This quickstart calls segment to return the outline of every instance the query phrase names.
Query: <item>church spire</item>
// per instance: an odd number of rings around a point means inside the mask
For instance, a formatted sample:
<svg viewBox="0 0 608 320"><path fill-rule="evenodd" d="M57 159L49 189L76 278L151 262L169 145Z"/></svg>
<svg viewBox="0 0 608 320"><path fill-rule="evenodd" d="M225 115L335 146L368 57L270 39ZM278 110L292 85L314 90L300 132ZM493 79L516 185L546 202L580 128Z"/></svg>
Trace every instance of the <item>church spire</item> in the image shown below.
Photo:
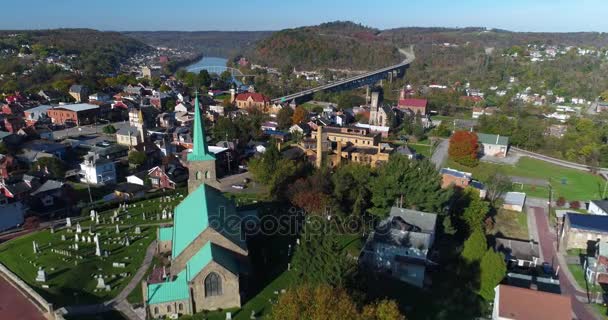
<svg viewBox="0 0 608 320"><path fill-rule="evenodd" d="M198 161L215 160L215 157L209 153L202 119L199 104L198 93L197 91L195 99L195 105L194 107L195 111L194 115L193 136L193 148L191 153L187 157L189 161Z"/></svg>

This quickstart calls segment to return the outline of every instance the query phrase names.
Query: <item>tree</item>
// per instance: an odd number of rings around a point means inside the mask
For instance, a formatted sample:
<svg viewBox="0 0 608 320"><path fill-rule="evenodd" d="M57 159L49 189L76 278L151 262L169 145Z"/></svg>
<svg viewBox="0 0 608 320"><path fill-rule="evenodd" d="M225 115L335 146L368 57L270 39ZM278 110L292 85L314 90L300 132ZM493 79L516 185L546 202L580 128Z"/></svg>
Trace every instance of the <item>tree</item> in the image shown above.
<svg viewBox="0 0 608 320"><path fill-rule="evenodd" d="M478 139L477 135L473 132L463 131L457 131L451 136L448 152L450 158L456 162L469 167L475 167L478 163L478 156L479 148Z"/></svg>
<svg viewBox="0 0 608 320"><path fill-rule="evenodd" d="M303 285L294 288L288 289L288 291L280 296L277 302L273 307L269 317L272 320L309 319L317 319L338 320L342 319L363 320L405 320L405 318L400 312L396 303L391 300L383 300L364 305L361 312L356 303L348 294L344 289L323 285L314 286L308 285Z"/></svg>
<svg viewBox="0 0 608 320"><path fill-rule="evenodd" d="M333 228L333 225L324 218L311 216L304 225L304 228L301 234L301 244L297 246L292 261L292 269L298 274L298 278L302 283L318 285L329 285L337 287L344 287L356 269L356 264L353 259L348 257L339 242L336 232Z"/></svg>
<svg viewBox="0 0 608 320"><path fill-rule="evenodd" d="M299 165L295 162L287 159L283 159L276 145L271 144L261 156L251 159L248 164L249 168L254 180L267 186L268 186L268 194L275 199L282 195L279 190L283 191L289 182L297 175L300 170Z"/></svg>
<svg viewBox="0 0 608 320"><path fill-rule="evenodd" d="M317 170L314 175L304 178L300 178L288 187L287 193L292 204L303 209L308 213L320 215L324 214L326 209L332 200L330 196L331 185L330 180L326 178L330 173L325 170Z"/></svg>
<svg viewBox="0 0 608 320"><path fill-rule="evenodd" d="M128 153L128 162L138 167L145 163L146 159L146 153L134 150Z"/></svg>
<svg viewBox="0 0 608 320"><path fill-rule="evenodd" d="M491 204L493 204L507 192L511 189L511 180L506 176L495 171L489 176L485 185L486 186L488 199L489 199Z"/></svg>
<svg viewBox="0 0 608 320"><path fill-rule="evenodd" d="M371 180L372 199L373 207L370 212L381 217L387 217L390 207L396 205L401 202L403 207L430 212L440 212L450 196L450 191L446 189L441 189L441 177L432 163L425 159L421 160L410 160L406 157L401 155L395 154L390 157L388 162L379 168L377 176Z"/></svg>
<svg viewBox="0 0 608 320"><path fill-rule="evenodd" d="M491 248L486 251L481 260L480 265L480 285L479 294L487 301L492 301L494 298L494 289L503 279L507 270L503 254L496 252Z"/></svg>
<svg viewBox="0 0 608 320"><path fill-rule="evenodd" d="M278 112L277 117L277 122L280 129L288 129L292 124L292 118L294 114L293 108L289 107L284 107Z"/></svg>
<svg viewBox="0 0 608 320"><path fill-rule="evenodd" d="M487 241L484 232L478 229L479 230L474 230L467 240L464 242L464 246L461 255L466 262L470 263L479 262L482 258L484 254L487 249Z"/></svg>
<svg viewBox="0 0 608 320"><path fill-rule="evenodd" d="M108 134L115 134L117 132L116 128L112 125L107 125L102 128L103 133L110 135Z"/></svg>
<svg viewBox="0 0 608 320"><path fill-rule="evenodd" d="M483 200L479 196L478 191L471 189L467 189L470 199L469 206L465 210L462 216L462 220L465 222L468 227L469 232L473 232L477 230L483 231L483 222L489 211L489 203Z"/></svg>
<svg viewBox="0 0 608 320"><path fill-rule="evenodd" d="M297 106L293 114L292 118L292 122L293 124L297 124L302 122L307 119L308 115L308 111L303 107L301 106Z"/></svg>
<svg viewBox="0 0 608 320"><path fill-rule="evenodd" d="M42 157L33 163L29 171L33 173L39 172L43 172L48 175L49 175L53 178L62 179L65 177L66 167L65 163L59 159L54 157Z"/></svg>
<svg viewBox="0 0 608 320"><path fill-rule="evenodd" d="M0 142L0 154L7 155L9 152L9 150L4 142Z"/></svg>
<svg viewBox="0 0 608 320"><path fill-rule="evenodd" d="M221 141L226 139L230 141L238 138L238 129L236 125L235 125L233 121L226 117L220 117L217 121L212 128L212 135L217 141Z"/></svg>
<svg viewBox="0 0 608 320"><path fill-rule="evenodd" d="M355 163L349 163L339 167L331 177L334 186L333 195L340 207L341 211L348 215L352 215L358 217L362 216L371 206L370 199L371 193L370 186L370 182L372 178L372 172L370 167L366 165Z"/></svg>

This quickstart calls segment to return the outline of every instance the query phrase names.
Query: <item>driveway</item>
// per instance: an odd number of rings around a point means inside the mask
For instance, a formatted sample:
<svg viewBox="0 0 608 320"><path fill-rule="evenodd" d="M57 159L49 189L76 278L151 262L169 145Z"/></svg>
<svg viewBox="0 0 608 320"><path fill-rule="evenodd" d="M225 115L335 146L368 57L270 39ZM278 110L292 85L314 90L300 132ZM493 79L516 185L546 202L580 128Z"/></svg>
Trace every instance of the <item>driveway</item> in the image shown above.
<svg viewBox="0 0 608 320"><path fill-rule="evenodd" d="M448 154L449 140L445 139L438 144L431 157L431 161L435 164L436 168L438 169L442 168L443 164L446 162Z"/></svg>
<svg viewBox="0 0 608 320"><path fill-rule="evenodd" d="M555 245L556 241L556 234L549 227L548 217L545 209L540 207L531 207L534 214L536 225L538 231L539 241L544 261L553 265L555 271L559 265L560 285L562 295L570 296L574 313L579 320L584 320L601 319L591 307L582 301L586 301L587 297L586 294L578 291L573 283L574 281L569 274L567 266L564 262L557 258Z"/></svg>

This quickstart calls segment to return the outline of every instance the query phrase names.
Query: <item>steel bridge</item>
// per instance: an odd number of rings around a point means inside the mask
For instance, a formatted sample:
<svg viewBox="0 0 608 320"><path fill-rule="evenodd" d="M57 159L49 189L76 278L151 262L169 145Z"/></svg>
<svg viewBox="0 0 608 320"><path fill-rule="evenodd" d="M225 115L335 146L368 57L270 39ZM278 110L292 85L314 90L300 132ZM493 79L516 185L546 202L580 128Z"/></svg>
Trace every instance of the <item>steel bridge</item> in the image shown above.
<svg viewBox="0 0 608 320"><path fill-rule="evenodd" d="M202 66L200 67L190 68L186 71L195 73L202 70L207 70L210 74L214 73L219 75L225 71L229 71L234 79L234 77L247 77L256 76L254 75L248 75L244 74L238 69L230 67L224 66Z"/></svg>
<svg viewBox="0 0 608 320"><path fill-rule="evenodd" d="M357 88L368 85L372 85L382 80L395 78L396 77L403 77L407 68L408 68L413 59L407 59L398 64L390 66L341 80L285 96L272 99L272 103L277 103L290 102L294 99L298 104L312 99L314 93L322 91L339 91Z"/></svg>

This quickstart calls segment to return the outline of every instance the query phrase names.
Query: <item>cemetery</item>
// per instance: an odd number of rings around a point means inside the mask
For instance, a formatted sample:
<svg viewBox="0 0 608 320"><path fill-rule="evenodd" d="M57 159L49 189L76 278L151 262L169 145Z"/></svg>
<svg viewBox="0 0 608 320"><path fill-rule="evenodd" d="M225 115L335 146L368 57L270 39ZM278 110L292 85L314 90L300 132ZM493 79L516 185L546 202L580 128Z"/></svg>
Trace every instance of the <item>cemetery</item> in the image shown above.
<svg viewBox="0 0 608 320"><path fill-rule="evenodd" d="M0 245L0 261L46 299L57 306L92 304L99 303L112 299L127 285L142 264L147 249L156 238L156 231L159 225L171 223L174 207L184 196L177 194L137 202L130 204L122 203L116 208L100 212L92 210L86 216L67 218L65 223L57 224L49 228Z"/></svg>

